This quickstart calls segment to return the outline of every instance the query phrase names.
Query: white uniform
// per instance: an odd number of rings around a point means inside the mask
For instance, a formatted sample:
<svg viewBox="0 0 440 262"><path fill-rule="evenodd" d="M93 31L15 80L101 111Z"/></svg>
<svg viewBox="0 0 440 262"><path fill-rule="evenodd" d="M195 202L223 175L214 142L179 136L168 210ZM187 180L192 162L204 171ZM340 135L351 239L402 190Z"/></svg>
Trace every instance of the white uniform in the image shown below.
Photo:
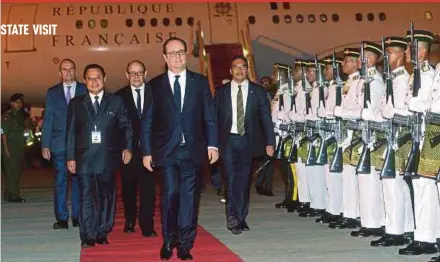
<svg viewBox="0 0 440 262"><path fill-rule="evenodd" d="M383 195L382 186L380 178L380 173L377 172L373 162L371 165L371 170L370 174L358 174L358 175L360 210L361 226L367 228L379 228L385 224L385 215ZM383 78L374 66L367 69L367 77L372 79L370 83L370 95L371 107L368 109L362 109L363 112L367 110L371 112L373 116L381 113L381 99L385 91ZM364 102L364 91L362 87L362 90L358 97L358 102ZM364 120L374 120L366 117L366 113L362 112Z"/></svg>
<svg viewBox="0 0 440 262"><path fill-rule="evenodd" d="M436 67L434 80L433 83L432 91L430 96L432 100L431 101L431 111L435 113L440 114L440 62ZM440 223L437 223L437 238L440 238ZM437 185L438 190L439 204L440 202L440 182L438 182ZM438 211L437 216L437 221L440 221L440 214Z"/></svg>
<svg viewBox="0 0 440 262"><path fill-rule="evenodd" d="M408 185L400 174L399 170L396 170L396 178L382 178L382 184L384 197L385 211L386 216L385 223L385 233L392 235L402 235L406 232L414 232L414 218L410 192ZM402 66L395 69L391 72L393 89L394 103L394 109L390 103L391 100L387 99L382 99L382 116L385 118L392 118L394 114L404 115L408 114L406 98L409 91L409 75L404 66Z"/></svg>
<svg viewBox="0 0 440 262"><path fill-rule="evenodd" d="M358 178L356 174L356 167L349 164L343 164L342 182L343 214L345 218L356 219L359 215L359 193ZM359 76L358 70L357 72L350 74L347 81L344 86L340 112L337 112L337 107L335 107L335 116L339 116L345 119L357 119L361 117L362 103L361 104L358 97L361 92L362 82ZM353 134L353 130L347 130L347 137L342 144L344 150L351 142ZM345 94L345 88L348 87L348 92Z"/></svg>
<svg viewBox="0 0 440 262"><path fill-rule="evenodd" d="M328 197L328 201L326 203L326 211L333 215L340 215L341 212L343 212L342 207L342 173L334 173L329 171L329 165L326 165L325 169L326 175L326 184ZM328 118L333 118L334 116L333 112L336 104L336 97L337 85L336 81L332 80L329 83L328 94L325 105L325 116Z"/></svg>
<svg viewBox="0 0 440 262"><path fill-rule="evenodd" d="M413 179L414 195L414 210L416 225L414 233L414 240L417 241L431 243L435 243L437 237L440 237L440 231L437 234L438 228L440 229L440 219L436 217L440 214L440 209L438 199L438 190L435 180L423 177ZM409 105L409 111L425 112L433 102L432 99L431 94L433 94L433 87L435 72L433 68L429 65L428 61L423 61L420 66L421 82L421 87L418 93L418 96L411 98ZM420 148L423 144L423 138L420 145ZM411 87L414 84L410 82Z"/></svg>
<svg viewBox="0 0 440 262"><path fill-rule="evenodd" d="M296 172L297 176L298 190L298 197L300 202L305 203L310 203L310 194L309 190L308 181L305 164L304 165L305 160L298 157L298 161L295 165ZM296 110L289 113L289 117L292 121L299 122L304 122L304 117L306 110L306 106L305 93L302 87L302 79L296 83L295 87L296 97L295 102L296 106ZM306 84L309 85L307 81L306 80Z"/></svg>
<svg viewBox="0 0 440 262"><path fill-rule="evenodd" d="M326 206L326 196L325 175L325 171L324 166L315 165L313 166L306 166L306 171L308 178L308 182L309 190L311 198L310 207L314 209L320 210L324 210ZM317 111L318 106L319 108L319 89L315 81L313 84L313 89L311 93L311 108L305 118L309 120L318 120ZM319 147L318 139L314 141L316 148L320 148Z"/></svg>

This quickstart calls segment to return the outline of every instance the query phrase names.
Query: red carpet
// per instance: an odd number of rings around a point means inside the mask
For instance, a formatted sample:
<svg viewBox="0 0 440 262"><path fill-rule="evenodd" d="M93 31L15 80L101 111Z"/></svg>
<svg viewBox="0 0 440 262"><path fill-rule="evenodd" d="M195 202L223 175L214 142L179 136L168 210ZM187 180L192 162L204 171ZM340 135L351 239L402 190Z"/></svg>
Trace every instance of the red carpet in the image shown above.
<svg viewBox="0 0 440 262"><path fill-rule="evenodd" d="M153 238L146 238L140 235L140 229L136 225L136 232L129 234L123 232L124 223L123 208L123 204L118 193L117 209L116 211L115 224L113 231L108 237L110 244L103 246L98 245L92 248L81 249L80 262L97 262L101 261L110 262L129 262L160 261L159 252L162 245L161 228L159 207L156 205L155 226L155 230L159 235L159 237ZM191 252L195 261L217 262L241 262L242 260L217 239L202 227L198 226L197 236L194 247ZM174 248L173 257L170 261L180 261L177 257L176 252Z"/></svg>

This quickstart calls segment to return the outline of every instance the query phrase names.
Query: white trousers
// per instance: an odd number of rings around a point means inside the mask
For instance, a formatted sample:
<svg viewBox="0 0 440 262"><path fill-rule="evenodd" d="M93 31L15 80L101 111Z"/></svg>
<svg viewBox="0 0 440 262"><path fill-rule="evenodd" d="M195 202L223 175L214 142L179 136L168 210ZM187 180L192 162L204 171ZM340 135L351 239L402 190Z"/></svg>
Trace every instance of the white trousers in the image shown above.
<svg viewBox="0 0 440 262"><path fill-rule="evenodd" d="M440 214L439 193L435 180L421 177L412 180L414 189L415 220L416 226L414 233L414 240L423 242L434 243L436 242L436 238L440 235Z"/></svg>
<svg viewBox="0 0 440 262"><path fill-rule="evenodd" d="M343 215L345 218L349 218L356 219L359 215L359 193L358 178L356 174L356 167L349 165L343 165L342 180Z"/></svg>
<svg viewBox="0 0 440 262"><path fill-rule="evenodd" d="M310 196L308 182L308 178L307 176L305 164L300 161L300 158L296 164L295 162L296 175L297 173L298 193L299 201L303 203L309 203L310 201Z"/></svg>
<svg viewBox="0 0 440 262"><path fill-rule="evenodd" d="M382 186L384 198L385 210L385 230L387 234L397 235L401 235L407 232L414 232L414 218L411 199L410 190L408 185L398 171L396 171L396 178L382 178Z"/></svg>
<svg viewBox="0 0 440 262"><path fill-rule="evenodd" d="M314 209L325 209L325 190L326 192L325 185L325 173L324 166L306 166L306 172L308 176L308 183L310 195L310 207Z"/></svg>
<svg viewBox="0 0 440 262"><path fill-rule="evenodd" d="M339 214L343 211L342 208L342 173L333 173L329 171L328 166L326 166L326 181L328 196L328 200L326 203L326 211L331 214L334 215L341 215Z"/></svg>
<svg viewBox="0 0 440 262"><path fill-rule="evenodd" d="M379 228L385 224L385 213L383 195L382 186L379 175L374 166L371 166L371 174L358 174L359 196L359 204L360 210L361 226L367 228Z"/></svg>

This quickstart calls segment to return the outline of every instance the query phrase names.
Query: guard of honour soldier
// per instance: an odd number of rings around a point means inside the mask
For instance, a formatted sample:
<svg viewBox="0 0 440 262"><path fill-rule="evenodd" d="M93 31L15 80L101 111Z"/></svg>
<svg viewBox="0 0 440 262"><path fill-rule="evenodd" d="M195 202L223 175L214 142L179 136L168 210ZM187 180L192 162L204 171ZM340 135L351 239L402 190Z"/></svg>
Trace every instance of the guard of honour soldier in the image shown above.
<svg viewBox="0 0 440 262"><path fill-rule="evenodd" d="M434 36L431 32L411 28L404 37L396 36L384 37L381 44L363 41L360 48L345 48L343 60L339 60L334 55L318 60L296 60L293 68L279 64L275 65L278 82L278 91L272 104L272 113L277 143L275 156L279 156L284 146L284 158L295 163L295 183L290 191L297 193L298 201L292 201L296 196L289 197L275 206L287 208L291 212L295 210L303 217L317 217L316 223L327 223L330 229L353 229L350 235L354 237L377 237L369 243L375 247L403 246L397 253L404 255L435 254L440 244L440 122L440 63L435 68L428 63L430 46ZM377 70L376 64L383 60L383 74ZM413 71L411 75L406 71L405 64L412 64ZM279 70L287 71L290 79L284 79ZM433 257L431 261L440 261L440 257ZM286 147L289 142L295 146Z"/></svg>
<svg viewBox="0 0 440 262"><path fill-rule="evenodd" d="M140 61L129 62L126 73L131 85L112 95L105 90L106 75L103 67L95 64L88 65L84 71L85 86L75 81L75 63L68 58L59 63L62 83L49 89L43 131L43 156L47 159L54 158L57 171L54 204L56 219L54 229L68 228L67 191L68 173L72 174L72 223L80 227L81 245L85 247L108 243L107 234L112 230L114 218L114 173L121 162L125 215L125 232L135 232L136 215L144 237L156 237L153 224L154 188L153 169L163 174L162 218L164 241L160 254L161 260L171 259L174 247L180 259L189 261L196 233L195 222L199 179L203 153L212 165L219 156L226 167L227 184L226 217L227 227L234 235L251 229L246 222L249 205L249 179L251 158L267 155L265 159L282 159L287 183L285 200L275 206L287 208L289 212L297 211L301 217L317 217L316 221L335 229L353 229L351 237L377 237L370 246L407 246L399 250L400 255L435 254L440 240L440 136L440 64L434 69L428 62L432 32L411 29L404 37L384 37L382 45L363 40L360 48L345 48L342 61L334 55L318 60L296 60L294 66L275 65L278 90L270 107L270 99L261 88L247 79L248 61L243 57L235 57L231 62L232 81L222 86L212 98L206 78L186 69L186 43L178 38L170 38L164 45L164 57L169 71L145 84L146 66ZM9 164L4 166L8 182L6 197L12 202L25 202L18 194L20 147L10 146L17 142L14 135L23 133L25 119L19 116L22 96L18 94L10 98L13 109L2 116L2 154ZM134 193L138 183L142 185L140 211L136 206ZM185 210L174 204L182 197L185 201ZM383 74L375 67L380 60L384 61ZM405 68L406 63L413 64L413 72L410 76ZM173 221L185 221L184 227L175 226ZM175 175L180 177L181 186L176 188ZM200 151L200 158L190 155L193 150ZM100 160L90 162L90 155ZM239 156L242 161L231 161ZM440 261L438 256L431 261Z"/></svg>

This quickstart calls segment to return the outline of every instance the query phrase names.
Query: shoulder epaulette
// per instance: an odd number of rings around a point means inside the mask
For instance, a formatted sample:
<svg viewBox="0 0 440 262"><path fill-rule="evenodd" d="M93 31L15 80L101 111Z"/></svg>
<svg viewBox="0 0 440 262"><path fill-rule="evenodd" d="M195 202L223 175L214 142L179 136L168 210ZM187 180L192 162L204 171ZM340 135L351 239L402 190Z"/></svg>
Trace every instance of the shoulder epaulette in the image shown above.
<svg viewBox="0 0 440 262"><path fill-rule="evenodd" d="M396 72L392 73L392 77L395 78L396 77L404 74L404 70L402 69L400 70L399 70Z"/></svg>

